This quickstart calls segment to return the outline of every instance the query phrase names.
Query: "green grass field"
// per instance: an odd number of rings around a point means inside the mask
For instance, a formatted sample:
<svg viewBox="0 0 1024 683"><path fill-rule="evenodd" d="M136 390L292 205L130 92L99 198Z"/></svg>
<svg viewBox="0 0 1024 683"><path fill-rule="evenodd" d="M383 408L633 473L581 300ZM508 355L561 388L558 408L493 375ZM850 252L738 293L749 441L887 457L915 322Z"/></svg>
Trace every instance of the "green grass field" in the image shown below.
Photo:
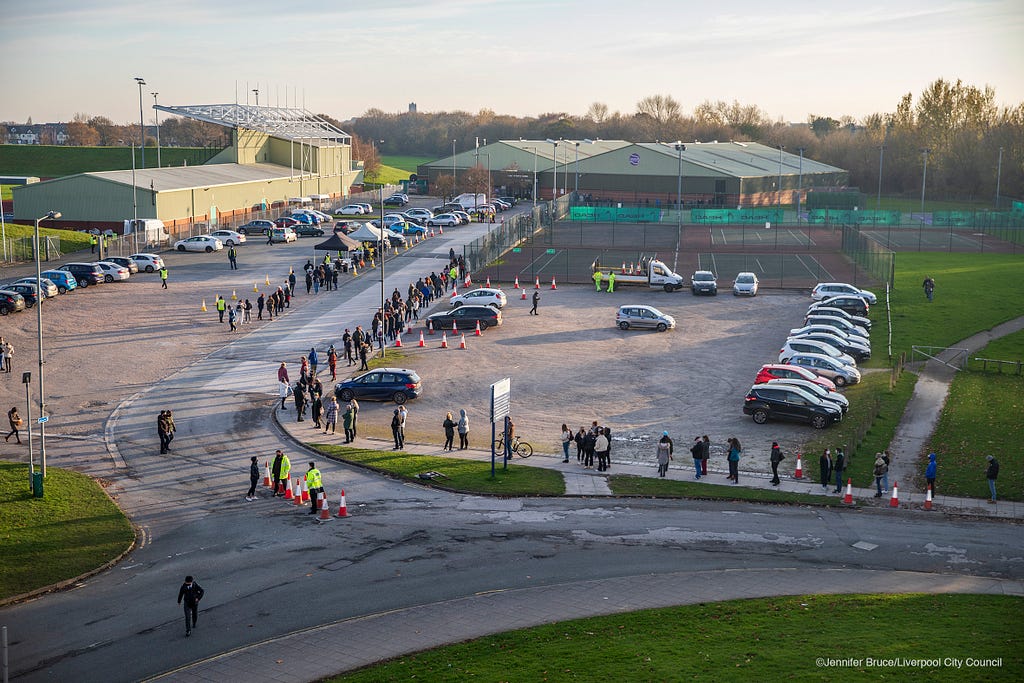
<svg viewBox="0 0 1024 683"><path fill-rule="evenodd" d="M685 481L627 475L611 475L607 481L614 495L629 495L655 497L677 497L710 500L719 500L763 502L787 504L837 506L839 503L836 497L811 495L781 491L717 485L702 484L695 481Z"/></svg>
<svg viewBox="0 0 1024 683"><path fill-rule="evenodd" d="M409 172L402 169L386 165L382 165L377 169L375 173L366 175L365 179L368 183L397 185L400 181L409 179Z"/></svg>
<svg viewBox="0 0 1024 683"><path fill-rule="evenodd" d="M36 176L43 178L59 177L78 173L130 169L132 164L130 147L83 147L32 145L0 145L0 175ZM160 147L161 166L201 165L221 149ZM156 167L156 148L146 148L147 167ZM136 163L141 168L141 149L135 149Z"/></svg>
<svg viewBox="0 0 1024 683"><path fill-rule="evenodd" d="M60 239L60 249L63 254L69 254L89 247L89 238L88 234L76 231L51 229L40 227L40 237L46 236ZM21 239L34 237L34 225L13 224L7 223L4 229L7 239L16 241ZM34 258L30 241L24 248L25 258Z"/></svg>
<svg viewBox="0 0 1024 683"><path fill-rule="evenodd" d="M14 596L76 576L100 566L128 548L135 536L128 520L92 479L76 472L49 467L44 484L44 499L32 498L28 486L28 468L25 464L0 462L0 561L0 597Z"/></svg>
<svg viewBox="0 0 1024 683"><path fill-rule="evenodd" d="M732 601L643 611L557 623L487 637L411 655L328 680L334 683L353 683L385 681L576 681L599 682L666 681L950 681L1018 681L1024 664L1020 646L1024 645L1024 597L955 594L951 595L815 595ZM959 668L941 663L946 658L1002 661L984 668ZM910 665L898 661L868 666L867 660L938 660L939 665ZM863 660L860 664L823 666L818 658Z"/></svg>
<svg viewBox="0 0 1024 683"><path fill-rule="evenodd" d="M409 173L415 173L419 165L435 160L431 157L396 155L382 155L381 160L382 164L399 169L406 173L405 178L407 178Z"/></svg>

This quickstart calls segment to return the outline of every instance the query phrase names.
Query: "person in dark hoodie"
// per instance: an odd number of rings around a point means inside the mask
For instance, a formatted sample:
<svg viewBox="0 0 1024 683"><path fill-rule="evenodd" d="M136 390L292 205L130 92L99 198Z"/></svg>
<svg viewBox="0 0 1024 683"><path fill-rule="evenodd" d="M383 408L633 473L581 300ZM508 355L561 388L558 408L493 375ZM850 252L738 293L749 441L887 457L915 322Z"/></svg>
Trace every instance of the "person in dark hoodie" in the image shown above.
<svg viewBox="0 0 1024 683"><path fill-rule="evenodd" d="M697 436L691 448L691 454L694 462L695 470L695 479L699 480L702 475L703 453L703 444L701 437Z"/></svg>
<svg viewBox="0 0 1024 683"><path fill-rule="evenodd" d="M991 455L987 455L986 459L988 463L986 475L991 495L990 504L996 504L996 482L999 471L999 462Z"/></svg>
<svg viewBox="0 0 1024 683"><path fill-rule="evenodd" d="M246 500L252 502L255 497L255 493L260 474L259 469L257 456L251 456L250 471L250 487L246 495Z"/></svg>
<svg viewBox="0 0 1024 683"><path fill-rule="evenodd" d="M929 462L926 468L925 476L928 488L930 488L934 497L935 493L935 483L937 471L937 455L933 452L928 455Z"/></svg>
<svg viewBox="0 0 1024 683"><path fill-rule="evenodd" d="M191 630L196 627L198 605L205 593L204 589L190 575L185 577L185 581L180 588L177 601L180 606L184 601L185 624L186 630L186 637L191 636Z"/></svg>
<svg viewBox="0 0 1024 683"><path fill-rule="evenodd" d="M780 481L778 473L778 469L779 465L784 458L782 451L777 442L772 441L772 444L770 456L770 461L773 477L770 483L774 486L780 485Z"/></svg>

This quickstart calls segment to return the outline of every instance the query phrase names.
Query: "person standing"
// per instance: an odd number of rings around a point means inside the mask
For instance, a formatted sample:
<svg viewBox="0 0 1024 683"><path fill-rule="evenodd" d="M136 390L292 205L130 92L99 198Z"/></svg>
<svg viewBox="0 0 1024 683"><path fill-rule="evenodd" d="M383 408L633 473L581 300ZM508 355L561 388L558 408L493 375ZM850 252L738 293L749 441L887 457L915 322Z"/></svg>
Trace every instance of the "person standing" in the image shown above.
<svg viewBox="0 0 1024 683"><path fill-rule="evenodd" d="M204 590L191 575L185 577L184 583L180 586L177 602L180 606L184 601L184 611L185 619L186 637L190 637L192 629L196 627L198 608L199 603L205 594Z"/></svg>
<svg viewBox="0 0 1024 683"><path fill-rule="evenodd" d="M332 381L336 381L337 353L333 345L329 348L327 357L329 369Z"/></svg>
<svg viewBox="0 0 1024 683"><path fill-rule="evenodd" d="M342 338L345 358L348 366L355 364L355 361L353 353L353 337L348 328L346 328Z"/></svg>
<svg viewBox="0 0 1024 683"><path fill-rule="evenodd" d="M353 427L354 419L354 415L351 404L347 404L342 417L345 439L344 443L351 443L354 439Z"/></svg>
<svg viewBox="0 0 1024 683"><path fill-rule="evenodd" d="M467 413L465 409L460 409L460 417L457 424L457 429L460 441L460 450L465 450L469 448L469 442L468 438L469 430L469 422Z"/></svg>
<svg viewBox="0 0 1024 683"><path fill-rule="evenodd" d="M669 461L673 459L673 443L667 431L664 431L656 447L656 455L658 466L659 477L665 477L668 469Z"/></svg>
<svg viewBox="0 0 1024 683"><path fill-rule="evenodd" d="M929 461L926 469L925 476L928 489L931 489L932 495L935 496L935 483L937 471L937 455L933 452L928 455Z"/></svg>
<svg viewBox="0 0 1024 683"><path fill-rule="evenodd" d="M311 499L311 509L309 514L315 515L319 510L320 496L324 491L322 483L321 473L315 466L314 462L310 461L308 464L309 468L305 476L306 485Z"/></svg>
<svg viewBox="0 0 1024 683"><path fill-rule="evenodd" d="M265 307L266 301L264 294L261 291L256 303L257 313L257 320L263 320L263 312Z"/></svg>
<svg viewBox="0 0 1024 683"><path fill-rule="evenodd" d="M831 481L833 472L832 473L833 462L830 450L827 447L819 458L819 468L820 482L823 489L827 489L828 485Z"/></svg>
<svg viewBox="0 0 1024 683"><path fill-rule="evenodd" d="M610 440L605 429L601 428L595 440L594 449L598 462L597 471L603 471L608 470L610 444Z"/></svg>
<svg viewBox="0 0 1024 683"><path fill-rule="evenodd" d="M538 307L540 298L540 292L535 290L532 296L532 307L530 311L530 315L539 315L538 311Z"/></svg>
<svg viewBox="0 0 1024 683"><path fill-rule="evenodd" d="M582 465L584 457L584 452L585 428L581 426L574 436L574 441L576 448L577 463Z"/></svg>
<svg viewBox="0 0 1024 683"><path fill-rule="evenodd" d="M846 456L843 447L838 447L833 467L835 482L835 486L834 493L840 493L842 489L843 474L848 465Z"/></svg>
<svg viewBox="0 0 1024 683"><path fill-rule="evenodd" d="M998 477L999 469L999 464L995 457L991 455L986 455L987 464L986 476L990 491L991 497L988 503L991 504L996 504L997 500L996 489L996 481Z"/></svg>
<svg viewBox="0 0 1024 683"><path fill-rule="evenodd" d="M602 274L600 270L595 270L592 276L592 278L595 284L595 290L599 293L601 290Z"/></svg>
<svg viewBox="0 0 1024 683"><path fill-rule="evenodd" d="M224 322L224 315L227 307L226 302L221 295L218 295L216 302L216 309L218 313L219 317L219 322L222 323Z"/></svg>
<svg viewBox="0 0 1024 683"><path fill-rule="evenodd" d="M734 437L729 437L728 442L730 447L728 452L729 474L728 478L732 480L734 484L738 484L738 463L741 456L742 448L738 439Z"/></svg>
<svg viewBox="0 0 1024 683"><path fill-rule="evenodd" d="M253 305L247 297L244 302L243 309L243 323L248 324L252 322L251 309L252 311Z"/></svg>
<svg viewBox="0 0 1024 683"><path fill-rule="evenodd" d="M255 494L260 474L259 469L257 456L251 456L250 469L250 487L246 495L246 500L252 502L255 498Z"/></svg>
<svg viewBox="0 0 1024 683"><path fill-rule="evenodd" d="M573 439L573 433L564 422L561 427L561 441L563 452L563 463L569 463L569 446Z"/></svg>
<svg viewBox="0 0 1024 683"><path fill-rule="evenodd" d="M707 470L710 454L711 442L709 436L705 434L702 437L703 450L702 454L701 473L702 476L707 476Z"/></svg>
<svg viewBox="0 0 1024 683"><path fill-rule="evenodd" d="M21 444L19 428L23 425L23 421L18 412L17 407L12 407L7 414L10 428L10 432L5 437L5 442L9 441L10 436L15 436L18 444Z"/></svg>
<svg viewBox="0 0 1024 683"><path fill-rule="evenodd" d="M360 408L357 400L353 397L349 402L352 412L352 436L353 440L357 436L358 422L358 415Z"/></svg>
<svg viewBox="0 0 1024 683"><path fill-rule="evenodd" d="M237 317L235 308L231 306L228 310L229 331L236 331L236 321Z"/></svg>
<svg viewBox="0 0 1024 683"><path fill-rule="evenodd" d="M593 469L594 460L594 456L596 448L596 429L589 429L584 438L584 469Z"/></svg>
<svg viewBox="0 0 1024 683"><path fill-rule="evenodd" d="M446 413L446 417L442 425L446 437L442 451L451 451L453 448L453 443L456 425L455 424L452 413L450 411Z"/></svg>
<svg viewBox="0 0 1024 683"><path fill-rule="evenodd" d="M308 359L310 367L310 373L312 376L316 376L319 362L319 358L315 347L311 347L310 351L308 355Z"/></svg>
<svg viewBox="0 0 1024 683"><path fill-rule="evenodd" d="M883 494L888 494L888 474L891 463L891 457L889 451L885 450L880 454L886 466L882 483L882 490Z"/></svg>
<svg viewBox="0 0 1024 683"><path fill-rule="evenodd" d="M876 453L876 458L873 469L873 474L875 478L876 490L875 498L881 498L883 493L882 484L883 477L887 474L888 466L882 457L882 453Z"/></svg>
<svg viewBox="0 0 1024 683"><path fill-rule="evenodd" d="M614 292L615 282L616 278L614 270L609 270L607 292L612 293Z"/></svg>
<svg viewBox="0 0 1024 683"><path fill-rule="evenodd" d="M772 486L780 486L780 481L778 471L779 465L784 458L782 451L777 442L772 441L772 444L770 458L770 462L773 476L771 482Z"/></svg>
<svg viewBox="0 0 1024 683"><path fill-rule="evenodd" d="M229 247L227 254L229 262L230 269L238 269L237 264L237 253L235 248L233 245Z"/></svg>
<svg viewBox="0 0 1024 683"><path fill-rule="evenodd" d="M335 395L331 395L327 403L324 422L324 433L327 434L329 429L331 434L335 434L339 410L339 404Z"/></svg>
<svg viewBox="0 0 1024 683"><path fill-rule="evenodd" d="M398 408L393 411L393 416L390 427L391 426L394 442L394 450L402 450L401 423L401 419Z"/></svg>
<svg viewBox="0 0 1024 683"><path fill-rule="evenodd" d="M405 440L405 434L407 425L407 421L409 412L405 405L401 405L398 409L399 411L402 447L404 450Z"/></svg>
<svg viewBox="0 0 1024 683"><path fill-rule="evenodd" d="M359 350L360 366L359 371L369 371L368 362L368 353L370 348L368 344L364 342L360 345Z"/></svg>
<svg viewBox="0 0 1024 683"><path fill-rule="evenodd" d="M159 273L163 289L168 289L167 285L168 275L168 270L165 265L160 267Z"/></svg>
<svg viewBox="0 0 1024 683"><path fill-rule="evenodd" d="M297 415L297 421L300 422L304 421L304 415L306 404L306 399L304 385L301 381L296 383L293 392L294 403Z"/></svg>
<svg viewBox="0 0 1024 683"><path fill-rule="evenodd" d="M320 429L321 427L321 418L323 411L323 405L321 396L319 392L311 392L311 415L315 428Z"/></svg>
<svg viewBox="0 0 1024 683"><path fill-rule="evenodd" d="M691 448L691 454L693 459L695 470L695 479L699 480L702 476L703 450L703 443L700 436L694 438L694 442Z"/></svg>
<svg viewBox="0 0 1024 683"><path fill-rule="evenodd" d="M931 302L933 301L933 294L935 286L935 280L930 276L926 276L923 282L923 286L924 292L928 301Z"/></svg>
<svg viewBox="0 0 1024 683"><path fill-rule="evenodd" d="M91 253L95 255L96 248L98 241L97 236L91 233L89 238Z"/></svg>
<svg viewBox="0 0 1024 683"><path fill-rule="evenodd" d="M279 379L279 396L281 401L280 406L280 410L287 410L285 402L288 396L293 395L293 390L286 379Z"/></svg>
<svg viewBox="0 0 1024 683"><path fill-rule="evenodd" d="M169 441L169 423L166 416L166 410L162 410L159 415L157 421L158 435L160 442L160 453L165 455L168 451Z"/></svg>

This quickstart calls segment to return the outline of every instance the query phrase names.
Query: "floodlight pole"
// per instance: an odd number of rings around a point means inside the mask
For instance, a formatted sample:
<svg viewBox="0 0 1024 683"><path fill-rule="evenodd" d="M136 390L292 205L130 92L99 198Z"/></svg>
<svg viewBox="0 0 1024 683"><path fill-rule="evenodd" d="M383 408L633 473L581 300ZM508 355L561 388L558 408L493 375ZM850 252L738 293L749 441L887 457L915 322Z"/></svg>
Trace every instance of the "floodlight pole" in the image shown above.
<svg viewBox="0 0 1024 683"><path fill-rule="evenodd" d="M156 130L156 141L157 163L157 168L161 167L160 135L159 120L159 111L157 108L157 100L158 92L152 93L154 101L155 122Z"/></svg>
<svg viewBox="0 0 1024 683"><path fill-rule="evenodd" d="M779 157L779 171L778 182L777 205L781 212L782 179L782 173L783 157L784 145L779 145L780 156Z"/></svg>
<svg viewBox="0 0 1024 683"><path fill-rule="evenodd" d="M1001 175L1001 168L1004 148L1000 146L998 155L997 172L996 197L996 209L1000 209L1000 197Z"/></svg>
<svg viewBox="0 0 1024 683"><path fill-rule="evenodd" d="M876 202L876 212L880 210L880 205L883 169L884 153L886 149L886 145L879 145L879 163L878 184Z"/></svg>
<svg viewBox="0 0 1024 683"><path fill-rule="evenodd" d="M60 219L61 213L57 211L51 211L46 215L35 220L35 253L37 289L37 302L35 307L37 312L37 342L39 379L40 435L40 462L42 477L46 478L45 424L46 410L43 364L42 331L42 297L40 251L40 229L39 225L42 220Z"/></svg>
<svg viewBox="0 0 1024 683"><path fill-rule="evenodd" d="M921 151L923 155L923 173L922 180L921 203L922 224L925 219L924 212L925 214L925 193L927 172L928 156L931 151L931 148L922 148Z"/></svg>
<svg viewBox="0 0 1024 683"><path fill-rule="evenodd" d="M383 184L378 188L381 207L380 236L379 246L380 268L380 292L381 296L380 305L381 317L379 326L381 359L383 360L386 355L386 345L384 323L385 283L385 243L386 237L385 233L387 229L384 224L384 201Z"/></svg>
<svg viewBox="0 0 1024 683"><path fill-rule="evenodd" d="M678 156L677 187L677 213L678 217L677 226L681 231L682 215L682 152L686 149L684 144L678 142L673 146L677 152Z"/></svg>
<svg viewBox="0 0 1024 683"><path fill-rule="evenodd" d="M139 77L135 77L139 90L140 125L140 145L142 150L141 167L144 171L146 167L145 162L145 139L144 126L143 103L142 87L146 84L143 78Z"/></svg>
<svg viewBox="0 0 1024 683"><path fill-rule="evenodd" d="M453 177L452 198L456 197L455 196L456 180L456 169L455 146L458 139L452 139L452 173Z"/></svg>
<svg viewBox="0 0 1024 683"><path fill-rule="evenodd" d="M557 199L557 151L558 141L549 138L545 140L553 145L553 184L552 211L555 212L554 203ZM552 219L554 221L554 213Z"/></svg>
<svg viewBox="0 0 1024 683"><path fill-rule="evenodd" d="M260 89L256 88L251 91L255 94L255 105L258 109L259 105L259 90Z"/></svg>
<svg viewBox="0 0 1024 683"><path fill-rule="evenodd" d="M797 205L796 214L796 223L799 224L802 195L802 167L803 155L806 148L802 147L798 148L799 155L798 180Z"/></svg>

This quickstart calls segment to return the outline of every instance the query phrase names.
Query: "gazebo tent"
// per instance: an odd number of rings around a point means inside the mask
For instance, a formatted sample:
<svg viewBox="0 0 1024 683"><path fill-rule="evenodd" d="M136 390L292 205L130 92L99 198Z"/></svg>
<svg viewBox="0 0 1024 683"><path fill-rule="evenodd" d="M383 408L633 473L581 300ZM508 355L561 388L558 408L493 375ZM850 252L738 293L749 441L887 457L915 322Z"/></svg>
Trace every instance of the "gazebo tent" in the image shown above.
<svg viewBox="0 0 1024 683"><path fill-rule="evenodd" d="M376 228L364 223L358 229L353 232L348 234L347 237L361 243L362 242L379 242L382 238L382 234L379 229Z"/></svg>
<svg viewBox="0 0 1024 683"><path fill-rule="evenodd" d="M334 235L323 242L314 246L314 250L323 251L332 251L345 252L361 248L360 243L348 236L341 233L335 233Z"/></svg>

